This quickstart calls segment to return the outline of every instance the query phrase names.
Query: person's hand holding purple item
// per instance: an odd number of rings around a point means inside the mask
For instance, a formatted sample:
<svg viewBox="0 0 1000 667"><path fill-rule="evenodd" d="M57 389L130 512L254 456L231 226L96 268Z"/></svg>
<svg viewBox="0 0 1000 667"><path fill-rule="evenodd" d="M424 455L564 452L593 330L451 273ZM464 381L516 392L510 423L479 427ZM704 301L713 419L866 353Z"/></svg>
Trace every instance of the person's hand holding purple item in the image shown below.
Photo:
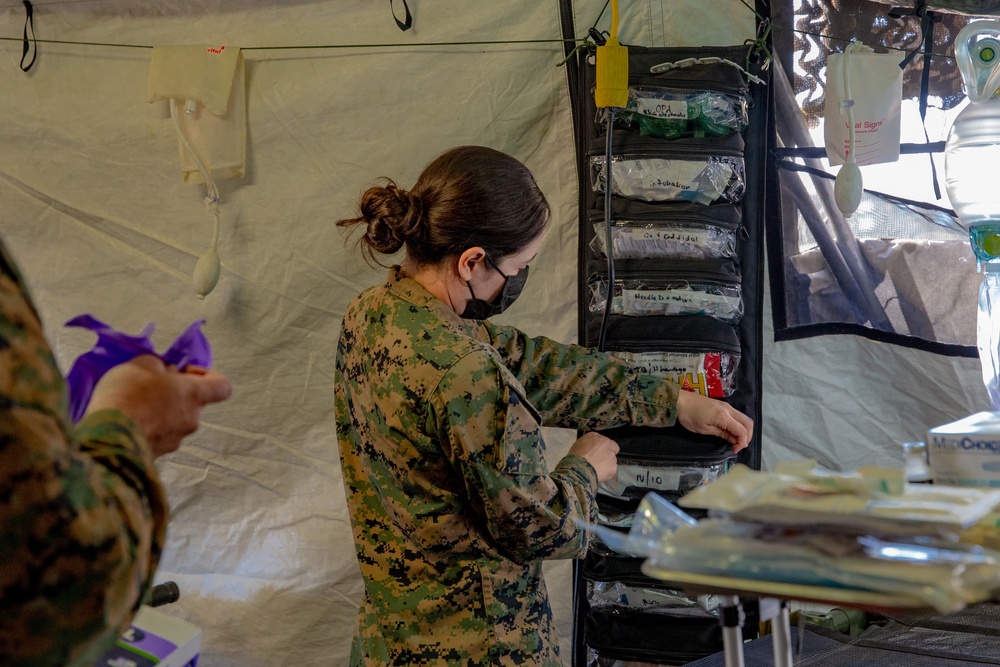
<svg viewBox="0 0 1000 667"><path fill-rule="evenodd" d="M71 418L75 424L86 414L104 409L118 409L133 419L142 429L156 456L176 450L182 438L197 429L202 408L207 404L224 400L231 394L231 385L225 377L211 370L212 350L200 327L205 320L196 320L161 354L157 354L150 339L155 325L147 325L139 335L131 335L115 330L87 313L68 321L66 326L77 326L96 332L98 340L92 350L80 356L74 363L67 377L69 389Z"/></svg>

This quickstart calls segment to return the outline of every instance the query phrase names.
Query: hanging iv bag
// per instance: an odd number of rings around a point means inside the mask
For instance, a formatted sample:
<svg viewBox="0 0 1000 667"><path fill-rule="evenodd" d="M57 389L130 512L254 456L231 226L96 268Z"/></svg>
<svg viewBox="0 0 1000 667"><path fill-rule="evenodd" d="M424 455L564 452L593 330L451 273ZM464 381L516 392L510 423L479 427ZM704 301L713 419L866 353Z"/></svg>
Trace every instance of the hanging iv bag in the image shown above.
<svg viewBox="0 0 1000 667"><path fill-rule="evenodd" d="M959 32L955 42L955 53L969 103L956 118L949 132L945 149L946 188L953 208L970 233L970 242L977 261L977 269L985 267L984 278L980 288L978 303L977 339L984 383L987 388L993 410L1000 411L1000 190L997 186L994 165L1000 164L1000 97L995 96L1000 86L1000 21L981 20L970 23Z"/></svg>

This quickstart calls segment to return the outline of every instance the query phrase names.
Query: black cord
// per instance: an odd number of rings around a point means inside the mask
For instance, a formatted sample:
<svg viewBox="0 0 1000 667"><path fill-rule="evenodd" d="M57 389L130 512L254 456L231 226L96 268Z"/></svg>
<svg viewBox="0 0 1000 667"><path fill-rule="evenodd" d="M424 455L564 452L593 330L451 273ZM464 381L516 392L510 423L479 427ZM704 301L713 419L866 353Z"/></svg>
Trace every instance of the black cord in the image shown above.
<svg viewBox="0 0 1000 667"><path fill-rule="evenodd" d="M615 282L615 274L612 248L613 244L612 229L612 150L613 128L616 110L613 106L608 108L605 153L604 188L605 252L607 260L607 295L601 323L598 347L598 351L605 351L606 336L610 318L614 296Z"/></svg>

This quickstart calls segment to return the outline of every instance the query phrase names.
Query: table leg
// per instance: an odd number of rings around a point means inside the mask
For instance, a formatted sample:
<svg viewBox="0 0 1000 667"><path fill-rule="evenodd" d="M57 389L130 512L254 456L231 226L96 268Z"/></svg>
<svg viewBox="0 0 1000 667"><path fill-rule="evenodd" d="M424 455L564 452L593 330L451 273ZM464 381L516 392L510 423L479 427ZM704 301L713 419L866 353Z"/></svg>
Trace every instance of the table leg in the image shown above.
<svg viewBox="0 0 1000 667"><path fill-rule="evenodd" d="M744 659L742 633L742 628L744 620L744 613L738 596L732 595L722 595L720 599L720 604L725 662L725 667L744 667Z"/></svg>
<svg viewBox="0 0 1000 667"><path fill-rule="evenodd" d="M781 601L777 617L772 619L772 648L774 659L774 667L792 667L793 661L790 634L790 616L788 602Z"/></svg>

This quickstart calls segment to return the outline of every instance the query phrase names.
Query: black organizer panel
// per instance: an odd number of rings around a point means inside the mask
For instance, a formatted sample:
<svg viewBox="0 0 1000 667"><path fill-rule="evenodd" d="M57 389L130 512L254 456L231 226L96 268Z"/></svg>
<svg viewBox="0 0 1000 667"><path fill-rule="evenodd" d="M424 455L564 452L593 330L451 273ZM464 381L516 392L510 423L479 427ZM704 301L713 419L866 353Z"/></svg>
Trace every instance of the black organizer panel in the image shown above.
<svg viewBox="0 0 1000 667"><path fill-rule="evenodd" d="M736 145L741 150L746 184L735 215L740 223L735 261L742 289L743 315L736 325L728 325L705 315L667 316L610 315L605 341L608 347L621 340L666 341L666 336L691 337L729 349L736 344L740 355L735 392L723 399L755 420L755 431L749 447L735 456L736 461L760 469L762 366L764 183L769 97L767 86L747 82L748 124L742 134L724 138L657 139L615 126L611 154L619 151L671 153L680 145L731 152ZM590 650L604 657L679 665L722 650L721 630L716 619L659 615L628 609L612 611L590 608L586 598L586 581L615 580L638 583L646 579L639 570L640 560L592 553L574 566L574 666L585 667ZM580 199L579 271L579 339L582 345L598 346L602 314L589 312L590 294L588 280L594 275L607 273L607 259L593 249L595 216L604 212L604 195L591 187L590 155L603 154L604 128L595 122L597 112L593 103L595 67L582 56L577 61L574 96ZM679 425L667 428L629 426L603 431L620 445L623 456L689 464L717 462L734 458L730 445L719 437L694 434ZM651 65L693 58L718 57L746 66L749 46L705 48L648 48L629 46L630 82L635 82ZM745 83L744 76L734 67L698 65L670 70L670 81L712 89ZM672 202L640 202L611 194L612 216L622 220L627 212L681 214L703 204ZM713 207L734 206L721 201L708 205L720 219L732 219L734 211ZM633 266L636 260L615 261L616 277L620 278L619 267ZM752 637L753 623L746 624L747 638ZM766 73L754 68L752 73L766 79ZM640 261L671 263L668 259Z"/></svg>

